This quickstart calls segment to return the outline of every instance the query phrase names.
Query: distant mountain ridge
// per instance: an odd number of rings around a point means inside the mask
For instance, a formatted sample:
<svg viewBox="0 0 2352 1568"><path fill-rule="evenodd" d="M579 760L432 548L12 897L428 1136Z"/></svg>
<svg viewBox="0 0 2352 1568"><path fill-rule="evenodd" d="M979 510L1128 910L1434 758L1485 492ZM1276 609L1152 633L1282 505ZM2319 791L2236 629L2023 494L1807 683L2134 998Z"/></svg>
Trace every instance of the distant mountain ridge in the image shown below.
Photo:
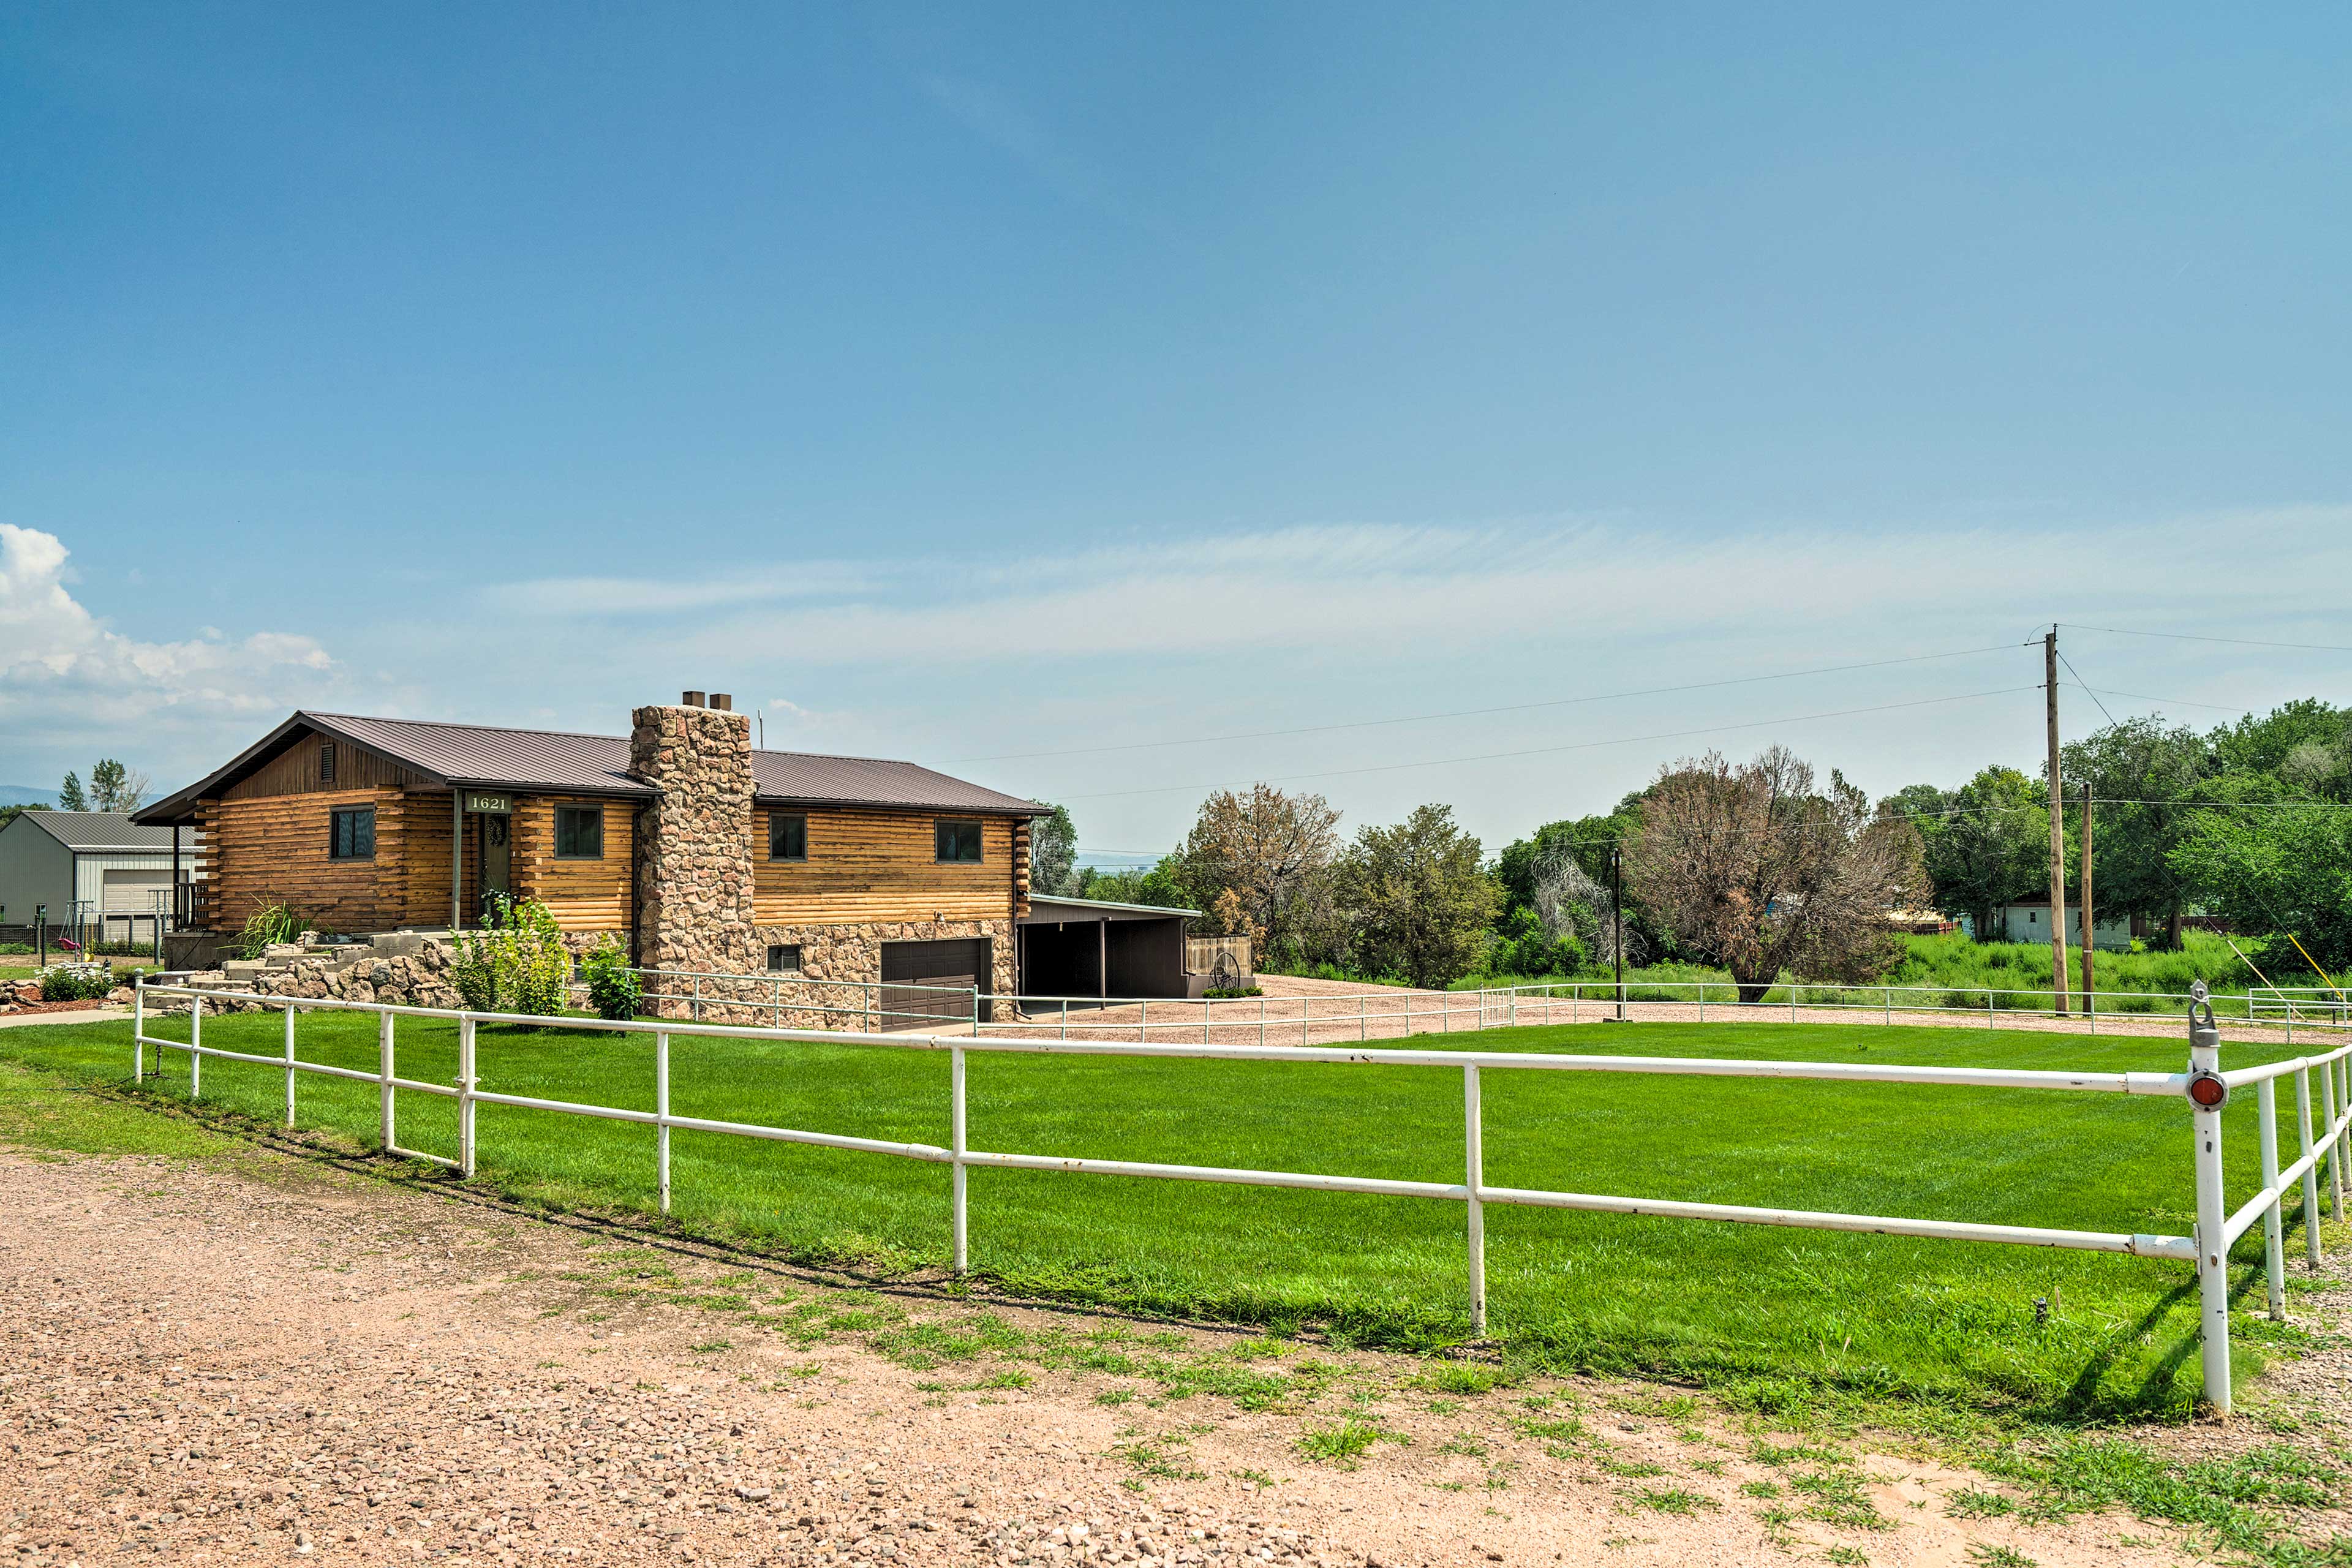
<svg viewBox="0 0 2352 1568"><path fill-rule="evenodd" d="M0 784L0 805L51 806L55 804L56 793L55 789L37 789L27 786Z"/></svg>

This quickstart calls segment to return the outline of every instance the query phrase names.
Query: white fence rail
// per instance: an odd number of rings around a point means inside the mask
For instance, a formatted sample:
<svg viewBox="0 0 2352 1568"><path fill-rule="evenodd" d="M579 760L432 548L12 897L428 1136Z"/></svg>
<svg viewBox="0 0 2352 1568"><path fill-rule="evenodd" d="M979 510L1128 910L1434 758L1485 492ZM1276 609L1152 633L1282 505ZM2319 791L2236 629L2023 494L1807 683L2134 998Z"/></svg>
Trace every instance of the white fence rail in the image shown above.
<svg viewBox="0 0 2352 1568"><path fill-rule="evenodd" d="M952 1268L969 1271L968 1170L977 1167L1114 1175L1433 1199L1465 1204L1469 1321L1474 1335L1487 1331L1483 1207L1496 1204L2107 1252L2191 1261L2200 1277L2205 1397L2224 1415L2231 1406L2226 1260L2231 1245L2258 1220L2265 1225L2266 1300L2272 1317L2284 1317L2284 1197L2299 1186L2307 1258L2317 1266L2320 1165L2338 1219L2344 1213L2344 1166L2352 1152L2352 1047L2222 1074L2214 1016L2200 996L2190 1021L2189 1070L2180 1073L2104 1072L1656 1057L1296 1047L777 1029L682 1021L562 1019L561 1027L651 1038L656 1087L653 1111L500 1093L481 1088L479 1025L551 1026L545 1017L294 997L142 981L134 994L133 1078L147 1078L147 1049L187 1055L190 1097L200 1098L205 1060L232 1061L283 1069L286 1124L295 1125L298 1074L309 1073L378 1085L381 1146L394 1154L445 1165L471 1179L478 1166L477 1110L496 1105L652 1126L659 1210L671 1212L670 1134L677 1130L776 1141L950 1164ZM1728 1205L1488 1185L1484 1179L1481 1073L1491 1071L1611 1073L1963 1087L2186 1098L2190 1108L2198 1216L2194 1237L2075 1230L1951 1220ZM966 1061L973 1052L1317 1063L1342 1068L1445 1068L1464 1075L1464 1181L1443 1183L972 1150L967 1141ZM950 1054L949 1143L946 1147L677 1115L671 1108L670 1040L676 1036L871 1046ZM312 1011L358 1012L377 1017L378 1064L374 1073L300 1059L297 1019ZM2221 1109L2232 1087L2256 1086L2263 1186L2231 1212L2224 1194ZM397 1020L405 1017L455 1022L458 1038L457 1078L447 1084L404 1078L397 1073ZM404 1089L457 1101L457 1158L405 1148L397 1142L395 1091ZM282 1052L271 1057L203 1044L206 1004L283 1011ZM2280 1169L2274 1085L2294 1078L2300 1158ZM151 997L186 1003L190 1037L183 1042L149 1034ZM2313 1129L2315 1074L2322 1126Z"/></svg>
<svg viewBox="0 0 2352 1568"><path fill-rule="evenodd" d="M1891 1024L1929 1016L1947 1022L1980 1020L1992 1030L2027 1019L2074 1022L2093 1034L2127 1019L2144 1032L2147 1024L2168 1016L2184 1018L2198 998L2189 994L2100 993L2090 1010L2060 1014L2046 991L1799 983L1776 986L1780 999L1742 1003L1729 982L1565 982L1455 992L1365 987L1351 993L1201 1000L974 994L998 1021L977 1028L1052 1033L1055 1037L1213 1039L1252 1036L1259 1045L1326 1043L1502 1027L1586 1023L1641 1015L1667 1021L1759 1021L1830 1012ZM2261 1011L2243 997L2216 997L2208 1002L2236 1011L2216 1021L2283 1031L2291 1046L2298 1026L2307 1030L2352 1029L2352 1017L2326 1016L2315 1008Z"/></svg>

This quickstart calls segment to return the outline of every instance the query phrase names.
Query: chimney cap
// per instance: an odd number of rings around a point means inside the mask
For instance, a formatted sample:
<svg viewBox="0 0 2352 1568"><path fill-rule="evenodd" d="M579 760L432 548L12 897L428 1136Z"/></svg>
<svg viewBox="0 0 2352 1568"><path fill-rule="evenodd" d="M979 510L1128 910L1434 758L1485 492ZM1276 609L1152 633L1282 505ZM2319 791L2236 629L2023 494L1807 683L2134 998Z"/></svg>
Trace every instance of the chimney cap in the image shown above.
<svg viewBox="0 0 2352 1568"><path fill-rule="evenodd" d="M701 707L705 705L705 693L699 690L688 689L682 692L681 704L689 707Z"/></svg>
<svg viewBox="0 0 2352 1568"><path fill-rule="evenodd" d="M708 707L715 710L732 711L732 704L731 694L713 692L708 698Z"/></svg>

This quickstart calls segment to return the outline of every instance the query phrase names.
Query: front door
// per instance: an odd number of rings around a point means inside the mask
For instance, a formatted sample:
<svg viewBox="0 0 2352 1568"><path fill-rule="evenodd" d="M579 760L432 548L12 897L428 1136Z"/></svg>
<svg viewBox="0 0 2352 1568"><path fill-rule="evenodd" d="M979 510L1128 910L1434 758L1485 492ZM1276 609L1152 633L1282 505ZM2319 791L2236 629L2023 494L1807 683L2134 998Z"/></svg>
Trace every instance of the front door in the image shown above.
<svg viewBox="0 0 2352 1568"><path fill-rule="evenodd" d="M477 818L479 825L479 886L484 908L489 908L491 899L509 896L511 892L511 817L502 815L484 815Z"/></svg>

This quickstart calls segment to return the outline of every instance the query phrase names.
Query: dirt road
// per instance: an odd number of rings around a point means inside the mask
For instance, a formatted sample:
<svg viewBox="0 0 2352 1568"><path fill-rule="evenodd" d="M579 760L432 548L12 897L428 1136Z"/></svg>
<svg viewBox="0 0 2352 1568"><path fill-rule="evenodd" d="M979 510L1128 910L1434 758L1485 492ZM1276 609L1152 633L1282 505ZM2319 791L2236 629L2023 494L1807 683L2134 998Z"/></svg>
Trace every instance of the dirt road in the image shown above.
<svg viewBox="0 0 2352 1568"><path fill-rule="evenodd" d="M1796 1555L1885 1565L1974 1563L2000 1546L2045 1565L2173 1563L2177 1542L2160 1529L2116 1516L2043 1525L1952 1517L1946 1499L1973 1479L1894 1453L1826 1450L1740 1428L1671 1389L1554 1382L1479 1392L1432 1364L1195 1330L958 1300L937 1288L862 1289L638 1232L529 1217L426 1182L402 1185L319 1153L240 1147L184 1162L0 1151L0 1547L12 1563L330 1562L861 1563L1787 1563ZM1249 1379L1267 1366L1290 1376L1276 1397Z"/></svg>

